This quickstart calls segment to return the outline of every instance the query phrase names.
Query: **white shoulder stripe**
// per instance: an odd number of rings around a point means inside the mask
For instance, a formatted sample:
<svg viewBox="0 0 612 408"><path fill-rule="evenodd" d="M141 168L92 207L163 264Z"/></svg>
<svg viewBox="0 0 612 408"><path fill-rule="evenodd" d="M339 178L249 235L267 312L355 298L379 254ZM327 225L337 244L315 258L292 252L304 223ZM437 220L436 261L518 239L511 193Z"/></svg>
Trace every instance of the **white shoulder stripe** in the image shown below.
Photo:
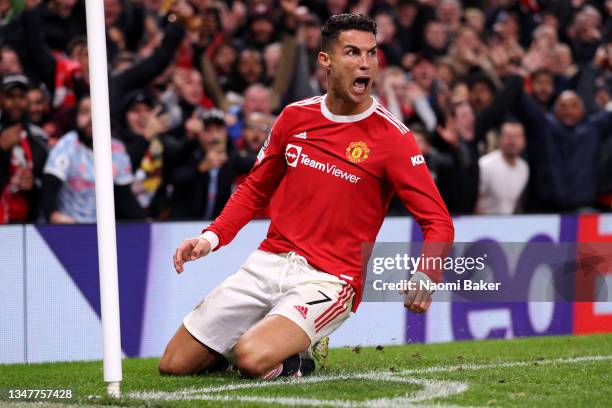
<svg viewBox="0 0 612 408"><path fill-rule="evenodd" d="M399 130L401 134L405 134L408 132L407 128L400 126L400 124L395 120L394 120L390 117L383 111L377 109L376 112L378 115L384 118L388 121Z"/></svg>
<svg viewBox="0 0 612 408"><path fill-rule="evenodd" d="M392 120L407 132L410 130L398 119L389 111L383 107L382 106L378 107Z"/></svg>
<svg viewBox="0 0 612 408"><path fill-rule="evenodd" d="M408 131L409 129L405 126L401 120L400 120L393 114L387 109L383 106L380 106L380 109L384 112L392 119L396 121L396 123Z"/></svg>
<svg viewBox="0 0 612 408"><path fill-rule="evenodd" d="M395 127L397 128L400 133L405 134L404 130L398 126L395 122L390 119L382 112L378 110L376 110L375 113L384 118L389 122Z"/></svg>
<svg viewBox="0 0 612 408"><path fill-rule="evenodd" d="M313 97L295 102L288 105L289 106L301 106L313 104L320 102L320 101L322 97L320 96L316 96L314 97Z"/></svg>

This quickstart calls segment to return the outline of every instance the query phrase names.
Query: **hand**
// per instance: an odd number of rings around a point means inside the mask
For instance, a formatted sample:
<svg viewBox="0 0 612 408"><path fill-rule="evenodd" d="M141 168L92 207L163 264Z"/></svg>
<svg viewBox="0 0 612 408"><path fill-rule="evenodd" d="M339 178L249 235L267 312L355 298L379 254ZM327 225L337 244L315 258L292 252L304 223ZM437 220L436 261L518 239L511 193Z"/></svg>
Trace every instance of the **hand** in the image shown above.
<svg viewBox="0 0 612 408"><path fill-rule="evenodd" d="M410 290L405 292L406 296L404 303L404 307L415 313L422 313L428 310L431 304L431 295L429 291L425 289L417 289L415 290Z"/></svg>
<svg viewBox="0 0 612 408"><path fill-rule="evenodd" d="M605 66L608 59L607 45L599 46L593 58L593 64L596 68L601 69Z"/></svg>
<svg viewBox="0 0 612 408"><path fill-rule="evenodd" d="M406 70L410 70L414 67L416 60L417 57L415 53L407 53L403 55L402 60L402 65Z"/></svg>
<svg viewBox="0 0 612 408"><path fill-rule="evenodd" d="M172 12L174 12L180 21L186 21L191 18L194 14L194 10L192 6L185 0L179 0L173 4L172 8Z"/></svg>
<svg viewBox="0 0 612 408"><path fill-rule="evenodd" d="M7 151L12 149L16 145L20 142L21 137L22 127L19 123L14 125L10 126L3 130L0 134L0 149Z"/></svg>
<svg viewBox="0 0 612 408"><path fill-rule="evenodd" d="M51 214L50 218L50 222L56 224L72 224L76 223L76 220L70 216L62 213L58 211L56 211Z"/></svg>
<svg viewBox="0 0 612 408"><path fill-rule="evenodd" d="M33 190L32 189L34 185L34 178L32 172L30 171L32 170L22 171L19 177L18 184L19 189L25 191Z"/></svg>
<svg viewBox="0 0 612 408"><path fill-rule="evenodd" d="M154 109L148 121L143 135L146 140L150 141L157 136L167 131L169 126L168 118L168 114L160 115L159 114L161 111L161 107L157 105Z"/></svg>
<svg viewBox="0 0 612 408"><path fill-rule="evenodd" d="M185 122L185 129L187 138L191 140L197 138L204 130L204 124L202 120L198 117L196 112L194 111L190 118Z"/></svg>
<svg viewBox="0 0 612 408"><path fill-rule="evenodd" d="M211 245L207 239L200 237L196 237L194 238L186 239L177 248L173 258L174 267L177 273L181 274L184 270L183 266L185 262L194 261L209 254L211 250Z"/></svg>
<svg viewBox="0 0 612 408"><path fill-rule="evenodd" d="M425 93L417 83L413 81L409 81L407 87L407 95L411 101L415 101L425 96Z"/></svg>
<svg viewBox="0 0 612 408"><path fill-rule="evenodd" d="M446 127L437 126L436 131L444 141L452 146L457 146L459 142L458 133L455 127L454 120L451 115L447 115Z"/></svg>
<svg viewBox="0 0 612 408"><path fill-rule="evenodd" d="M205 158L200 162L198 170L202 173L206 172L214 168L219 168L224 165L228 158L227 153L223 150L209 150L206 154Z"/></svg>

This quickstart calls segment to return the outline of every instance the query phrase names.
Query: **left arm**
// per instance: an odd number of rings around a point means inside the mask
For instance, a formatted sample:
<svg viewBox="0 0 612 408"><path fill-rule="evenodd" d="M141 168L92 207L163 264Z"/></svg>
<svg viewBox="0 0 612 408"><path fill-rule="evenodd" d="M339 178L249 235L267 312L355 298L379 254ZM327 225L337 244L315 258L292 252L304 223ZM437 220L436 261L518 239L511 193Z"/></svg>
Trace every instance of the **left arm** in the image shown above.
<svg viewBox="0 0 612 408"><path fill-rule="evenodd" d="M452 220L424 161L411 133L400 136L400 140L394 146L387 161L386 173L388 181L402 202L417 221L423 231L424 239L422 252L425 257L445 257L449 250L454 238L454 229ZM414 312L425 312L431 302L431 294L423 290L407 292L405 306ZM412 280L429 279L439 283L441 279L442 270L424 270L414 273Z"/></svg>

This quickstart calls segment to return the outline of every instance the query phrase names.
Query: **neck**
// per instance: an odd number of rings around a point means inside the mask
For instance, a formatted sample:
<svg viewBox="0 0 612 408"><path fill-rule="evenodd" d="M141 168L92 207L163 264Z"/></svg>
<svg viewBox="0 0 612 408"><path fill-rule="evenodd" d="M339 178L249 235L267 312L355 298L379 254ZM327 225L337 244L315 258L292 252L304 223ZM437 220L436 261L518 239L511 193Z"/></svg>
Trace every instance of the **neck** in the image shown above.
<svg viewBox="0 0 612 408"><path fill-rule="evenodd" d="M348 116L357 115L365 111L370 107L373 102L372 96L370 96L360 103L356 103L352 101L346 100L340 97L332 92L328 92L325 102L328 109L331 113L335 115Z"/></svg>
<svg viewBox="0 0 612 408"><path fill-rule="evenodd" d="M503 152L502 151L502 156L507 163L512 166L514 166L516 162L516 157L514 156L508 155Z"/></svg>

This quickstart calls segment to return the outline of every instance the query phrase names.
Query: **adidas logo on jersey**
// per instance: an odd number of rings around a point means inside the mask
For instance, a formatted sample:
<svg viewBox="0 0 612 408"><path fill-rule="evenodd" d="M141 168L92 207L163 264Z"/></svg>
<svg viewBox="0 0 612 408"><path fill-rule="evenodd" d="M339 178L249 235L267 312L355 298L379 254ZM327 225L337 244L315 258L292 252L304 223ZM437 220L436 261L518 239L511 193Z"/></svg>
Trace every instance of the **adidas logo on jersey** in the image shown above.
<svg viewBox="0 0 612 408"><path fill-rule="evenodd" d="M305 131L294 135L295 138L306 139L307 139L307 132Z"/></svg>
<svg viewBox="0 0 612 408"><path fill-rule="evenodd" d="M305 320L307 317L308 308L304 306L296 305L294 307L300 314Z"/></svg>

